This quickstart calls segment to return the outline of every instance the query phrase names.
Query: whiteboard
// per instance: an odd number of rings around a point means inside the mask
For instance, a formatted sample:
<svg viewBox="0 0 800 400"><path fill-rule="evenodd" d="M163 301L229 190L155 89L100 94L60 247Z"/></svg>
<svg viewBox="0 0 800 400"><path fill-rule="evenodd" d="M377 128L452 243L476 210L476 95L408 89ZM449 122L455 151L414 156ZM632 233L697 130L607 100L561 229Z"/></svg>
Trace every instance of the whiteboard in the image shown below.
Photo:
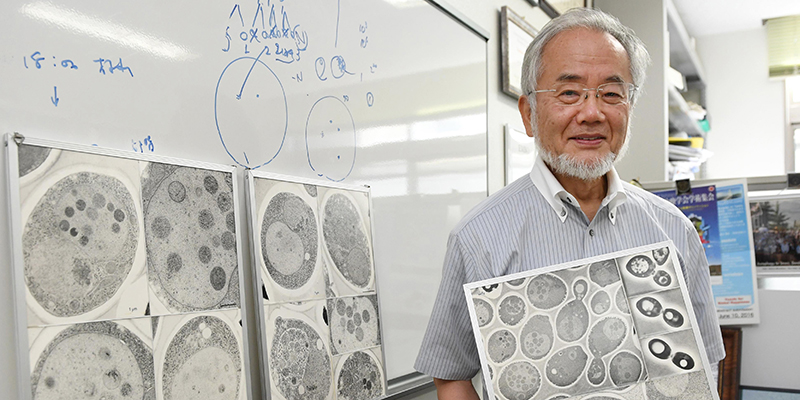
<svg viewBox="0 0 800 400"><path fill-rule="evenodd" d="M0 132L18 132L27 136L251 168L267 172L372 187L375 261L381 292L388 378L410 374L436 293L448 232L469 209L487 196L487 41L433 4L420 0L266 0L197 2L144 0L134 2L9 0L0 7ZM14 377L10 272L4 269L0 276L0 327L0 371ZM10 261L8 229L0 229L0 249L5 261ZM0 207L7 208L7 190L4 182Z"/></svg>

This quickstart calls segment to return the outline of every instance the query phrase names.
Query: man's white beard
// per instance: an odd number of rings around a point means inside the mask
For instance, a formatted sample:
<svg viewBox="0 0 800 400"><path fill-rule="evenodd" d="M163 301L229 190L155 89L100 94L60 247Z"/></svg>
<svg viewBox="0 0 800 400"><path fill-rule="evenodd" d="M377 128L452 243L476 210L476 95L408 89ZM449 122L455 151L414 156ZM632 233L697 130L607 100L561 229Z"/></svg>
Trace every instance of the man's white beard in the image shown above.
<svg viewBox="0 0 800 400"><path fill-rule="evenodd" d="M622 148L620 149L619 156L613 152L609 152L605 155L588 160L581 160L573 155L567 154L556 155L543 147L537 134L535 140L538 152L545 163L552 169L554 173L571 177L590 182L602 177L612 169L615 161L622 158L628 147L628 137L626 137Z"/></svg>

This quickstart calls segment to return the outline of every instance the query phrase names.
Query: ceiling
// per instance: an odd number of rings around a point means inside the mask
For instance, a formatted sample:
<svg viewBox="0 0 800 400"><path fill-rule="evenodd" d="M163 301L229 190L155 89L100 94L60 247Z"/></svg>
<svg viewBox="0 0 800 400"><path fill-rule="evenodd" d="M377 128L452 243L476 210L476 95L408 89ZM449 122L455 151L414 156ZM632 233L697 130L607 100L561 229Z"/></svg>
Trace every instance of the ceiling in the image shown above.
<svg viewBox="0 0 800 400"><path fill-rule="evenodd" d="M772 18L793 15L800 15L800 1L796 0L697 0L673 0L688 32L691 36L698 37L720 34L724 33L756 29L762 26L762 20Z"/></svg>

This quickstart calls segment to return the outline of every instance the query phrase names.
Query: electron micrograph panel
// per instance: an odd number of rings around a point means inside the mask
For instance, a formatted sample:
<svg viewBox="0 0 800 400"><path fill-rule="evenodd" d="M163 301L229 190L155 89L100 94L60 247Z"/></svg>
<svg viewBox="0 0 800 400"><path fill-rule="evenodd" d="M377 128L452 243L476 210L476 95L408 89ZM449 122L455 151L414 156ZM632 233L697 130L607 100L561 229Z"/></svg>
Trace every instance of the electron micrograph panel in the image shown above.
<svg viewBox="0 0 800 400"><path fill-rule="evenodd" d="M36 341L48 339L52 332L59 331L47 343L32 366L31 381L32 398L37 400L58 399L140 399L151 400L155 399L152 341L144 332L138 334L133 332L130 325L126 326L121 323L104 321L78 324L69 326L65 329L58 327L43 328L33 345L37 347Z"/></svg>
<svg viewBox="0 0 800 400"><path fill-rule="evenodd" d="M156 365L158 394L160 399L168 400L197 399L236 400L246 398L244 380L240 317L238 310L231 310L198 315L179 315L153 318L159 321L159 328L156 340Z"/></svg>
<svg viewBox="0 0 800 400"><path fill-rule="evenodd" d="M665 247L647 252L624 257L617 259L626 291L629 296L634 296L640 294L679 288L678 280L676 276L676 269L673 264L673 259L670 255L670 251L669 247Z"/></svg>
<svg viewBox="0 0 800 400"><path fill-rule="evenodd" d="M334 379L336 386L336 400L368 400L380 398L385 394L386 383L380 347L370 349L360 350L334 358L335 370Z"/></svg>
<svg viewBox="0 0 800 400"><path fill-rule="evenodd" d="M154 163L148 163L141 178L148 266L148 281L155 298L151 299L151 312L155 315L168 313L238 307L240 295L238 261L236 239L236 218L233 204L232 173Z"/></svg>
<svg viewBox="0 0 800 400"><path fill-rule="evenodd" d="M703 371L698 371L691 373L671 376L664 378L649 380L646 384L646 392L648 400L709 400L713 399L712 390L709 386L707 377Z"/></svg>
<svg viewBox="0 0 800 400"><path fill-rule="evenodd" d="M681 331L641 339L642 350L645 356L645 363L650 379L704 370L693 331L688 329Z"/></svg>
<svg viewBox="0 0 800 400"><path fill-rule="evenodd" d="M338 296L350 294L358 294L374 290L374 269L370 233L368 201L367 194L362 192L351 192L333 189L326 189L325 194L321 200L320 211L324 252L329 262L329 267L334 293Z"/></svg>
<svg viewBox="0 0 800 400"><path fill-rule="evenodd" d="M672 332L691 328L690 320L680 288L666 291L648 293L638 296L629 298L629 306L640 337L648 337L659 333Z"/></svg>
<svg viewBox="0 0 800 400"><path fill-rule="evenodd" d="M327 300L327 313L330 324L330 338L332 355L339 354L381 345L381 339L377 295L368 295L366 296L342 297Z"/></svg>
<svg viewBox="0 0 800 400"><path fill-rule="evenodd" d="M633 322L626 307L620 307L615 298L620 292L627 302L615 260L600 262L475 289L472 296L476 317L483 339L485 355L494 377L494 392L502 399L530 398L535 399L549 399L613 388L625 387L643 380L646 374Z"/></svg>
<svg viewBox="0 0 800 400"><path fill-rule="evenodd" d="M139 294L140 290L126 291L143 273L143 258L138 255L144 244L142 239L137 174L138 162L110 157L27 146L21 146L20 153L21 174L25 173L20 179L21 214L23 219L22 246L24 266L23 275L28 292L29 326L56 323L88 321L102 317L108 318L143 315L147 303L147 296ZM117 315L117 309L128 310ZM128 307L119 307L121 301Z"/></svg>

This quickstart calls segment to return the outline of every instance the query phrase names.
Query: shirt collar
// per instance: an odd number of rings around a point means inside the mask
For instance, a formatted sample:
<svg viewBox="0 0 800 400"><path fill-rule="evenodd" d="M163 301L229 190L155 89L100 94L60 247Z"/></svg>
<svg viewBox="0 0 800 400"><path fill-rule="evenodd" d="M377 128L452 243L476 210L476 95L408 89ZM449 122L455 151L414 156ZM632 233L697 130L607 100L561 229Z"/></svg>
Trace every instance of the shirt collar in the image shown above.
<svg viewBox="0 0 800 400"><path fill-rule="evenodd" d="M565 204L566 203L580 209L580 205L575 197L566 191L549 169L544 162L538 155L533 168L530 173L530 177L534 185L546 199L551 207L563 223L566 219L569 211ZM601 209L607 205L609 209L609 218L612 224L615 224L617 215L617 208L626 201L627 197L624 191L622 183L616 170L613 168L607 173L608 185L608 192L601 205Z"/></svg>

